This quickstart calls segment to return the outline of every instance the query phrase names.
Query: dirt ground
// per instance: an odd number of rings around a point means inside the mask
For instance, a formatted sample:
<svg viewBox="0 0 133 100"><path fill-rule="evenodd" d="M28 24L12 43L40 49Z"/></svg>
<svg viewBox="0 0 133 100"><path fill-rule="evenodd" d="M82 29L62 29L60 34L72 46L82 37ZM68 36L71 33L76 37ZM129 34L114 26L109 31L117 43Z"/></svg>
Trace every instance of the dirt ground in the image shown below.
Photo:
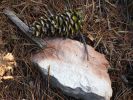
<svg viewBox="0 0 133 100"><path fill-rule="evenodd" d="M85 16L84 29L88 33L88 37L92 43L89 42L96 50L104 54L110 63L111 67L109 72L110 76L112 82L113 94L112 100L133 100L133 87L129 86L122 81L122 75L128 74L128 70L131 66L133 69L133 41L132 20L128 19L126 15L127 15L125 6L117 3L113 0L54 0L1 0L0 3L0 91L0 100L76 100L72 98L65 95L58 89L52 88L49 85L47 78L43 79L40 73L36 67L31 63L29 59L36 48L26 37L21 34L23 34L3 13L4 8L10 8L15 12L18 17L28 25L29 25L36 19L40 16L44 16L46 11L45 6L46 4L50 10L54 10L58 13L63 11L67 5L66 2L71 1L70 4L74 6L67 9L77 8L81 8L84 12Z"/></svg>

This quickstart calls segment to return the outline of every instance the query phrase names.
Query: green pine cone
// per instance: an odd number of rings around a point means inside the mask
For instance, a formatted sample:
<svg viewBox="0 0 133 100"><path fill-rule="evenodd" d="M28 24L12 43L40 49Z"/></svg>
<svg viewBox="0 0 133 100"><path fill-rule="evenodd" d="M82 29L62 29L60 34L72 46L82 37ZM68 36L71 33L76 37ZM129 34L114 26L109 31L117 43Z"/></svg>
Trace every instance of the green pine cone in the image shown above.
<svg viewBox="0 0 133 100"><path fill-rule="evenodd" d="M55 37L53 36L60 37L72 38L76 36L77 36L80 31L81 31L82 27L82 21L83 23L81 15L77 12L73 10L68 10L63 13L61 13L54 15L51 16L46 18L41 17L36 21L32 24L31 28L33 33L33 36L40 37L40 38L49 37Z"/></svg>

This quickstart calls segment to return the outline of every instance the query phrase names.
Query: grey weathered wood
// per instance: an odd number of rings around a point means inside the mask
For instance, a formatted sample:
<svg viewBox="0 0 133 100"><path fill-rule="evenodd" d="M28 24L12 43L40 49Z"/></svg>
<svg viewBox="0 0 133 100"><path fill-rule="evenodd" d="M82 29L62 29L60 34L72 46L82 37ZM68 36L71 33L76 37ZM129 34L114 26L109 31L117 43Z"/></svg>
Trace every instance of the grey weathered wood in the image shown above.
<svg viewBox="0 0 133 100"><path fill-rule="evenodd" d="M14 12L8 9L6 9L3 11L5 15L7 15L8 18L18 27L19 27L20 30L33 42L39 47L42 48L45 46L47 45L43 43L45 42L43 42L39 39L34 37L32 37L32 35L29 31L29 27L22 21L13 13Z"/></svg>

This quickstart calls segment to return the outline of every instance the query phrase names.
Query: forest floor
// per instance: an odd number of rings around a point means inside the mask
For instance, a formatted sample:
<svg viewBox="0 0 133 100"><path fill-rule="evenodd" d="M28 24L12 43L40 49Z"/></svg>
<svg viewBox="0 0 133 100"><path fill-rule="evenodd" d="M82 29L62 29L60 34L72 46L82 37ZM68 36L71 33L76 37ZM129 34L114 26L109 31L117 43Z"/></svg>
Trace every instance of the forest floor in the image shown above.
<svg viewBox="0 0 133 100"><path fill-rule="evenodd" d="M6 8L12 9L20 19L24 21L28 26L36 19L40 16L43 16L45 13L45 7L47 4L49 8L54 9L58 13L63 11L67 5L62 1L68 1L66 0L26 0L1 0L0 3L0 100L76 100L72 98L65 95L58 89L49 88L47 85L47 80L43 81L43 79L38 69L34 68L29 59L32 54L31 52L34 46L31 42L30 42L23 36L21 31L3 14L3 10ZM132 25L130 24L128 19L125 13L126 9L121 5L114 3L113 0L102 0L105 2L100 2L100 0L85 0L71 0L70 4L74 7L81 7L83 11L85 7L85 12L84 12L86 20L84 24L84 29L88 34L88 38L92 41L91 45L99 52L104 53L108 60L112 69L109 71L110 77L112 82L113 94L112 100L133 100L133 93L132 88L125 84L121 79L122 75L127 74L129 67L133 67L133 32L131 29Z"/></svg>

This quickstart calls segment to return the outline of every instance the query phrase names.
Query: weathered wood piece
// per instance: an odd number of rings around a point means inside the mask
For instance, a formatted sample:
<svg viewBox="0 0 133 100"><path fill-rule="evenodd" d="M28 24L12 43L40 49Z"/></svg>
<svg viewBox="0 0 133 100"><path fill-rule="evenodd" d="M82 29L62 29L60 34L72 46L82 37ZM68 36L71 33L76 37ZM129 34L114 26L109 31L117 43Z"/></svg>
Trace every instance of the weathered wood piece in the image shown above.
<svg viewBox="0 0 133 100"><path fill-rule="evenodd" d="M20 29L29 39L39 47L42 48L47 45L45 44L44 40L42 43L42 40L34 37L32 35L29 31L29 27L22 21L16 16L14 12L8 9L6 9L3 11L6 16Z"/></svg>

